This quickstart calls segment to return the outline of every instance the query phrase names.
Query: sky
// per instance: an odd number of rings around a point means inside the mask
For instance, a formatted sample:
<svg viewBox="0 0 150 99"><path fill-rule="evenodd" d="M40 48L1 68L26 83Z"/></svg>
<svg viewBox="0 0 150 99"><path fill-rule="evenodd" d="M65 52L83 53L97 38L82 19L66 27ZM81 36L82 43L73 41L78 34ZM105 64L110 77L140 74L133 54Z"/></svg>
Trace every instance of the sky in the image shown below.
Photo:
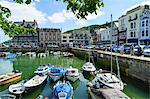
<svg viewBox="0 0 150 99"><path fill-rule="evenodd" d="M126 13L126 11L142 3L143 4L149 3L150 5L150 0L103 0L104 4L104 7L99 10L97 15L93 14L87 16L87 20L81 20L77 19L73 13L71 11L67 11L66 8L66 4L62 2L63 0L58 1L54 0L31 0L33 1L30 5L22 4L18 4L16 3L12 0L0 0L0 5L7 7L10 9L12 14L9 20L14 21L22 21L23 19L27 21L32 21L35 19L38 23L39 28L59 28L64 32L68 30L79 28L86 26L97 24L99 24L99 25L110 21L110 17L111 13L113 16L113 20L116 20L121 16ZM3 33L2 29L0 29L0 43L10 39L8 36Z"/></svg>

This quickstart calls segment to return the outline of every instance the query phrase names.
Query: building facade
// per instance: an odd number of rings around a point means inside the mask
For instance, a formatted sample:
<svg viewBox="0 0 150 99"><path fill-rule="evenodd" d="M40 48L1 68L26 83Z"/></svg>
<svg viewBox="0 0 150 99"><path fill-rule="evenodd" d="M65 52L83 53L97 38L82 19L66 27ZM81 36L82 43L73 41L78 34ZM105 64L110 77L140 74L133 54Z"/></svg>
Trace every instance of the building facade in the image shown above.
<svg viewBox="0 0 150 99"><path fill-rule="evenodd" d="M61 46L61 29L47 28L40 28L39 31L39 45L42 47L48 47L57 46Z"/></svg>
<svg viewBox="0 0 150 99"><path fill-rule="evenodd" d="M137 7L132 9L128 11L127 11L126 15L127 21L127 42L130 43L138 44L138 37L140 36L138 36L140 28L139 27L140 20L140 16L143 15L144 11L148 9L147 8L146 6L148 5L141 5L137 6Z"/></svg>
<svg viewBox="0 0 150 99"><path fill-rule="evenodd" d="M142 45L150 45L150 6L147 5L147 11L146 9L142 16L140 16L139 25L139 44Z"/></svg>
<svg viewBox="0 0 150 99"><path fill-rule="evenodd" d="M102 45L106 46L110 46L112 40L112 44L118 45L118 26L117 28L118 24L117 26L117 21L116 21L112 23L112 31L111 28L111 23L107 23L105 26L105 27L95 30L97 34L97 45L101 46Z"/></svg>
<svg viewBox="0 0 150 99"><path fill-rule="evenodd" d="M71 32L67 33L69 32L64 32L66 33L62 33L62 46L65 47L73 47L73 36Z"/></svg>
<svg viewBox="0 0 150 99"><path fill-rule="evenodd" d="M126 15L124 15L120 17L119 16L118 23L119 21L118 32L119 37L118 35L119 39L119 45L121 45L125 43L126 43L127 38L126 40L127 36L127 32L126 19Z"/></svg>
<svg viewBox="0 0 150 99"><path fill-rule="evenodd" d="M92 37L91 36L90 29L86 29L82 28L84 29L80 29L74 30L72 31L73 41L73 45L75 46L79 46L80 47L81 46L85 46L93 44Z"/></svg>
<svg viewBox="0 0 150 99"><path fill-rule="evenodd" d="M23 46L24 45L37 46L39 41L38 40L38 36L39 38L38 33L38 32L34 33L20 34L18 35L13 37L11 41L14 45L18 45ZM35 20L32 22L27 21L23 20L23 22L14 22L14 24L18 25L16 26L21 26L27 28L32 28L37 29L38 27L38 25L36 21Z"/></svg>

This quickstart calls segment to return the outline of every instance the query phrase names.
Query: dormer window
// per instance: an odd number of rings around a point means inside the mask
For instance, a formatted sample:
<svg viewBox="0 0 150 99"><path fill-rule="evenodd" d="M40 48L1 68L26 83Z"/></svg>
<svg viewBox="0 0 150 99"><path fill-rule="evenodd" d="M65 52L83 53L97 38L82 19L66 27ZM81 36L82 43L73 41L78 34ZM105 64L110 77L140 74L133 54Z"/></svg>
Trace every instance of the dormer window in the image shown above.
<svg viewBox="0 0 150 99"><path fill-rule="evenodd" d="M149 5L145 5L144 7L145 9L149 9Z"/></svg>

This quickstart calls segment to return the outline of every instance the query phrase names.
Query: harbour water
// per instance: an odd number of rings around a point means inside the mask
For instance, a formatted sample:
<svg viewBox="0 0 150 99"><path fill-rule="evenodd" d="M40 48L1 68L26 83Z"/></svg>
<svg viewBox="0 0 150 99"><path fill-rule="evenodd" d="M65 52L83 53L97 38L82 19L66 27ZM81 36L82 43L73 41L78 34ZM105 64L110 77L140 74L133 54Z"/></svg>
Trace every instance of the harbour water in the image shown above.
<svg viewBox="0 0 150 99"><path fill-rule="evenodd" d="M32 58L33 57L26 57L22 56L17 58L13 60L6 59L8 60L0 59L0 74L2 74L10 72L14 69L15 70L19 70L23 73L22 75L22 79L29 79L33 77L34 75L34 71L39 65L44 64L53 64L62 67L66 68L70 66L78 68L81 72L81 68L85 61L75 57L73 58L68 58L60 56L51 56L43 58L36 57ZM124 90L125 94L127 94L130 98L135 99L149 99L149 94L148 90L144 90L144 85L140 84L133 80L131 80L125 77L122 78L122 79L127 85ZM80 77L80 81L75 82L73 85L75 89L74 92L74 99L86 99L90 98L87 90L86 83L89 82L85 79L84 79L82 75ZM52 91L53 85L49 79L47 83L47 84L43 86L41 86L37 89L35 90L31 93L27 93L23 95L23 99L25 99L29 98L33 99L40 95L48 96L50 95ZM9 84L2 86L0 86L0 94L5 91L6 91L9 86Z"/></svg>

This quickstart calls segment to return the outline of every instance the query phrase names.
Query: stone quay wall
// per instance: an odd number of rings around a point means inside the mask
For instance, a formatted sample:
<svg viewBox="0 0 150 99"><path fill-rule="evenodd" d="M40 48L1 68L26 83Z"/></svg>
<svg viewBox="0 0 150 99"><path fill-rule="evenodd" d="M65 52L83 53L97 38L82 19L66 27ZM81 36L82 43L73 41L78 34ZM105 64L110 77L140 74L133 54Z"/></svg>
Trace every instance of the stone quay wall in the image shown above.
<svg viewBox="0 0 150 99"><path fill-rule="evenodd" d="M150 57L137 56L133 56L125 54L115 53L112 52L113 68L113 72L117 73L117 69L116 56L118 57L118 61L121 75L129 77L133 79L137 79L135 80L140 81L142 82L144 86L148 86L149 88L150 80ZM91 53L90 55L92 58L93 56L95 61L96 67L97 69L101 69L99 68L110 70L111 52L107 52L98 50L87 49L73 48L72 47L71 52L75 54L75 56L79 57L83 59L86 59L86 61L88 56L89 58L89 53ZM94 55L95 54L97 55ZM145 84L147 85L144 85Z"/></svg>

